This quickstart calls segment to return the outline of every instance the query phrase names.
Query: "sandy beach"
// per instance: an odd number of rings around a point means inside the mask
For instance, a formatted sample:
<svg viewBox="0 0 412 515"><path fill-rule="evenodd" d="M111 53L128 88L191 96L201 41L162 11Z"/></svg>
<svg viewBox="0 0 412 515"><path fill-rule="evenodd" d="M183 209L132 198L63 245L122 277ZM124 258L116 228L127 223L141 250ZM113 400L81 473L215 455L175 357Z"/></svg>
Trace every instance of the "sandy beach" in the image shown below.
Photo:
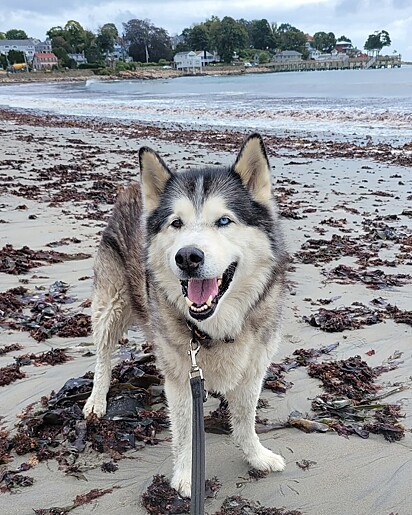
<svg viewBox="0 0 412 515"><path fill-rule="evenodd" d="M249 468L227 434L206 433L206 478L217 477L222 486L206 503L206 513L275 513L271 511L219 511L226 498L237 495L267 507L307 515L406 515L411 514L412 428L412 294L412 143L404 146L341 144L264 136L273 170L273 189L278 202L291 259L284 313L284 336L279 352L273 359L272 381L263 391L259 419L268 419L260 437L266 446L286 457L286 470L257 480L248 474ZM52 392L58 392L69 379L81 377L94 368L94 346L87 326L92 288L92 267L101 231L110 212L118 188L138 178L138 149L144 144L156 149L173 168L232 163L244 134L232 132L199 132L82 120L0 112L0 201L1 295L19 287L27 290L19 299L38 294L42 303L52 303L50 286L60 280L67 284L58 294L69 297L47 321L69 314L78 316L76 329L66 337L52 328L42 336L19 315L33 313L44 315L44 305L29 304L20 311L0 298L0 375L22 355L40 355L54 349L64 350L67 361L52 366L32 359L18 361L22 377L0 387L0 512L9 515L28 515L32 513L66 513L49 509L74 506L73 513L148 514L141 501L155 474L171 477L172 461L168 429L156 433L157 444L152 446L149 437L126 452L97 452L89 443L79 452L68 438L57 438L60 448L44 443L49 450L65 449L65 455L42 460L33 443L20 455L11 442L21 422L46 406ZM373 371L368 390L354 400L365 407L357 421L336 415L336 399L346 398L343 386L339 395L319 377L322 371L313 364L338 363L359 356L352 373L352 386L360 389L361 371ZM132 329L113 357L113 365L140 351L143 340L137 328ZM12 251L26 246L33 251L58 251L70 257L34 255L26 269ZM74 502L77 497L96 489L111 490L88 503ZM328 393L330 406L316 412L312 401ZM12 483L16 474L33 478L30 485ZM397 417L375 418L388 404ZM220 404L212 397L205 405L206 415ZM102 464L112 462L118 469L111 473L102 470ZM328 351L292 354L298 350L321 349L330 346ZM310 358L290 365L297 356ZM151 409L162 409L158 399Z"/></svg>

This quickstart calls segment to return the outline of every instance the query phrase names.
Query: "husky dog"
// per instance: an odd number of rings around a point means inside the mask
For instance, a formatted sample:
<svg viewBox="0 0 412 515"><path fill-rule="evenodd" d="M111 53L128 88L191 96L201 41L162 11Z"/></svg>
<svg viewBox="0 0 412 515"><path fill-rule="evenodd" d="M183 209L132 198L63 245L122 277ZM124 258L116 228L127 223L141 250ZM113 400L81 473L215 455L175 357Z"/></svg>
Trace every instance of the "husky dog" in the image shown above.
<svg viewBox="0 0 412 515"><path fill-rule="evenodd" d="M271 192L271 178L268 160L262 138L254 133L244 143L234 164L230 167L194 169L177 173L170 170L156 152L144 146L139 153L141 185L134 183L120 193L107 227L103 233L95 265L95 287L92 316L97 356L93 390L84 408L85 417L94 412L99 418L106 413L106 396L109 388L111 355L115 345L131 324L137 324L154 344L158 365L165 378L165 389L170 415L174 461L172 484L183 496L191 496L191 417L192 405L189 378L191 363L188 353L192 332L200 336L201 346L196 359L203 372L207 389L224 395L229 407L234 441L252 467L264 471L281 471L286 466L283 458L262 446L255 431L255 412L265 372L278 345L284 289L284 277L287 262L285 248Z"/></svg>

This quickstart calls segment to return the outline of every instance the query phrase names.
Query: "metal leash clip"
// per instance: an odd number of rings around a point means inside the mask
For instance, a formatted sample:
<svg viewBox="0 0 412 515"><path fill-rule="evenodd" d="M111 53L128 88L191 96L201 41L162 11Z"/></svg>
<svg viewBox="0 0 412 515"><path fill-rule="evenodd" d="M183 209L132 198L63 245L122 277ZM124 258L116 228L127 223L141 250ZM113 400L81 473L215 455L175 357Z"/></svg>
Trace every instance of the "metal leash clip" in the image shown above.
<svg viewBox="0 0 412 515"><path fill-rule="evenodd" d="M196 343L191 338L190 343L190 348L188 352L189 357L190 355L191 361L191 370L189 373L190 378L192 378L200 376L201 379L203 379L203 375L202 370L197 364L196 360L196 356L200 349L200 345Z"/></svg>

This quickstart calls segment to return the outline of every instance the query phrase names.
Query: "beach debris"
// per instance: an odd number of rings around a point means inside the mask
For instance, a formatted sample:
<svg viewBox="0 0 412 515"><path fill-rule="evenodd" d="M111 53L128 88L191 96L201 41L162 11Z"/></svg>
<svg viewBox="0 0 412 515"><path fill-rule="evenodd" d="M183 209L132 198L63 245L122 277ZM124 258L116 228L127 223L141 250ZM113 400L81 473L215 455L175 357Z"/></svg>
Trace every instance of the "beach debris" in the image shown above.
<svg viewBox="0 0 412 515"><path fill-rule="evenodd" d="M296 464L298 467L305 471L318 463L315 461L304 459L302 459L299 463L297 460Z"/></svg>
<svg viewBox="0 0 412 515"><path fill-rule="evenodd" d="M23 347L23 346L19 344L11 344L0 347L0 356L2 356L10 352L18 351L24 348Z"/></svg>
<svg viewBox="0 0 412 515"><path fill-rule="evenodd" d="M412 326L412 311L403 310L386 302L383 298L380 297L371 301L373 309L359 302L354 302L351 306L347 306L331 310L324 308L320 308L314 313L308 316L303 316L303 320L313 327L316 327L326 332L341 332L345 330L359 329L365 326L373 325L381 322L386 319L391 319L397 323L404 323Z"/></svg>
<svg viewBox="0 0 412 515"><path fill-rule="evenodd" d="M331 310L324 308L320 308L317 312L307 316L303 316L303 320L312 326L327 332L340 332L346 330L355 329L379 323L384 319L384 315L381 311L372 309L360 303L356 302L349 306Z"/></svg>
<svg viewBox="0 0 412 515"><path fill-rule="evenodd" d="M48 291L39 289L32 291L22 286L8 290L0 295L0 327L11 329L28 331L35 340L42 341L54 335L62 337L85 337L91 333L91 322L90 315L83 313L72 313L62 310L62 305L73 303L76 299L66 294L70 285L61 281L57 281L50 285ZM31 314L26 314L28 309Z"/></svg>
<svg viewBox="0 0 412 515"><path fill-rule="evenodd" d="M295 510L288 510L284 507L280 508L270 508L262 506L259 502L246 499L239 496L232 496L225 499L219 511L213 515L287 515L302 515L302 512Z"/></svg>
<svg viewBox="0 0 412 515"><path fill-rule="evenodd" d="M375 434L382 434L387 441L392 442L401 440L404 437L406 429L404 425L400 423L398 419L405 416L401 412L400 406L391 404L393 405L386 405L379 409L374 414L374 421L364 424L364 429Z"/></svg>
<svg viewBox="0 0 412 515"><path fill-rule="evenodd" d="M48 365L52 366L65 363L73 359L72 357L67 355L64 349L52 349L37 355L33 353L21 355L15 358L16 362L19 366L24 366L34 364L35 366Z"/></svg>
<svg viewBox="0 0 412 515"><path fill-rule="evenodd" d="M154 475L152 482L142 496L141 501L144 508L150 513L154 515L158 515L181 514L190 512L190 499L186 498L182 498L176 490L170 486L170 483L164 475Z"/></svg>
<svg viewBox="0 0 412 515"><path fill-rule="evenodd" d="M43 398L39 405L32 405L22 414L15 435L7 440L8 446L18 454L32 453L38 462L53 458L60 462L60 468L73 475L78 473L75 464L77 458L88 446L101 453L108 453L116 462L129 449L140 449L146 444L154 445L159 442L158 434L168 426L168 419L164 403L164 397L158 393L152 394L153 387L159 389L162 377L155 368L153 354L143 352L123 361L113 368L111 386L108 396L107 414L100 419L93 415L84 420L82 408L92 389L92 374L88 373L81 377L68 380L58 392L52 392L49 398ZM152 403L156 403L157 410L151 410ZM66 458L68 452L71 457L70 463Z"/></svg>
<svg viewBox="0 0 412 515"><path fill-rule="evenodd" d="M5 465L11 461L10 451L11 449L11 444L9 436L9 432L7 430L0 428L0 465Z"/></svg>
<svg viewBox="0 0 412 515"><path fill-rule="evenodd" d="M205 432L217 434L231 434L230 413L229 414L228 404L225 398L220 395L215 395L220 399L220 403L217 409L204 417L204 424Z"/></svg>
<svg viewBox="0 0 412 515"><path fill-rule="evenodd" d="M20 370L20 366L16 363L0 368L0 387L2 387L11 384L11 383L23 378L26 377L25 373Z"/></svg>
<svg viewBox="0 0 412 515"><path fill-rule="evenodd" d="M295 427L307 433L319 432L321 433L329 431L330 429L328 425L323 423L312 420L307 416L305 417L298 411L294 411L290 413L286 426Z"/></svg>
<svg viewBox="0 0 412 515"><path fill-rule="evenodd" d="M28 476L22 475L21 472L25 472L31 468L31 465L24 463L16 470L12 470L8 469L0 470L0 493L9 492L16 488L20 488L25 487L32 486L34 482L33 478Z"/></svg>
<svg viewBox="0 0 412 515"><path fill-rule="evenodd" d="M26 274L30 269L45 265L46 264L52 264L70 260L81 260L90 258L92 255L83 253L69 254L53 251L35 251L24 245L21 249L16 249L11 245L7 243L0 251L0 272L16 275L21 274Z"/></svg>
<svg viewBox="0 0 412 515"><path fill-rule="evenodd" d="M308 366L308 375L321 380L323 386L327 392L341 396L342 395L354 400L361 401L366 395L370 395L375 393L381 388L374 383L374 379L377 375L372 368L368 366L366 362L362 360L360 356L355 356L345 360L341 360L333 362L311 363Z"/></svg>
<svg viewBox="0 0 412 515"><path fill-rule="evenodd" d="M268 476L269 472L267 471L262 471L253 468L248 470L248 474L249 478L254 480L257 481L264 478Z"/></svg>
<svg viewBox="0 0 412 515"><path fill-rule="evenodd" d="M117 471L118 469L118 464L112 461L109 461L107 462L102 463L101 468L102 471L106 473L113 473Z"/></svg>
<svg viewBox="0 0 412 515"><path fill-rule="evenodd" d="M111 493L116 489L120 489L120 486L115 486L105 489L93 489L88 492L84 494L79 495L73 500L71 505L64 507L54 507L43 509L35 509L33 510L36 515L63 515L70 512L77 507L90 503L106 494Z"/></svg>
<svg viewBox="0 0 412 515"><path fill-rule="evenodd" d="M347 284L356 282L360 282L366 285L367 288L376 289L386 289L394 287L399 287L412 283L412 276L408 274L386 274L381 270L356 270L348 265L341 264L325 273L328 281L333 281L338 282L341 284Z"/></svg>

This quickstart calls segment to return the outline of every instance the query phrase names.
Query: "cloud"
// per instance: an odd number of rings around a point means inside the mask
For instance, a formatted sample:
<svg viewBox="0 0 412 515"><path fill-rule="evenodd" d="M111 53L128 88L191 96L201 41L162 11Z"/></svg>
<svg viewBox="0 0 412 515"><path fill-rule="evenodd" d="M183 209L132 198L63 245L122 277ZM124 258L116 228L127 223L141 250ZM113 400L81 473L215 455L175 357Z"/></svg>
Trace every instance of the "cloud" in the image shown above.
<svg viewBox="0 0 412 515"><path fill-rule="evenodd" d="M138 2L130 0L66 0L62 2L54 2L43 0L2 0L2 8L0 12L0 31L6 31L12 28L23 28L30 36L43 39L46 33L52 26L63 25L70 19L78 20L86 29L95 30L106 22L113 22L122 30L122 22L126 22L133 18L150 19L155 25L165 28L171 34L180 33L184 28L203 21L215 14L221 18L227 15L236 19L243 18L250 20L264 18L271 22L288 22L304 31L312 34L318 31L334 32L336 36L347 35L361 49L369 34L384 29L389 31L393 43L390 50L395 49L402 53L406 59L412 60L412 54L409 34L412 20L412 0L287 0L262 0L258 3L253 1L235 0L231 2L217 0L142 0Z"/></svg>

